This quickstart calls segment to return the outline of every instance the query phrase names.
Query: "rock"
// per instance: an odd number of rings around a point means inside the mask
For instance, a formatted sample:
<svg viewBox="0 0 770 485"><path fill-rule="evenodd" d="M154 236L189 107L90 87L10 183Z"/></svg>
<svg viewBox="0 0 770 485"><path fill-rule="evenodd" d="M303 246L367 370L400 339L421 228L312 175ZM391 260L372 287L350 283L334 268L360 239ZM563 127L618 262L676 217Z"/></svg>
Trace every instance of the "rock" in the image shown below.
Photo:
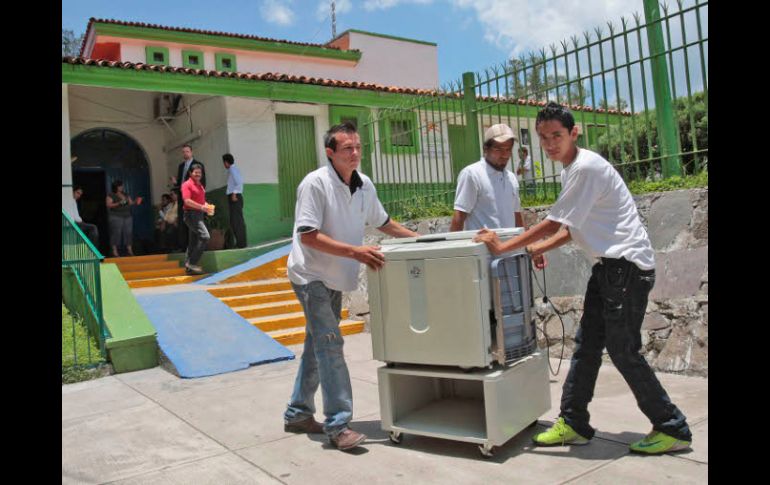
<svg viewBox="0 0 770 485"><path fill-rule="evenodd" d="M644 321L642 327L643 330L656 330L663 329L668 327L672 324L667 320L659 313L650 313L645 316Z"/></svg>
<svg viewBox="0 0 770 485"><path fill-rule="evenodd" d="M647 226L653 248L657 251L661 251L678 248L669 248L674 242L680 233L688 229L692 218L692 209L689 192L684 190L663 193L651 206Z"/></svg>
<svg viewBox="0 0 770 485"><path fill-rule="evenodd" d="M679 250L666 253L656 253L656 281L649 297L656 300L688 297L700 292L702 275L706 267L708 256L708 245L699 248L690 250Z"/></svg>

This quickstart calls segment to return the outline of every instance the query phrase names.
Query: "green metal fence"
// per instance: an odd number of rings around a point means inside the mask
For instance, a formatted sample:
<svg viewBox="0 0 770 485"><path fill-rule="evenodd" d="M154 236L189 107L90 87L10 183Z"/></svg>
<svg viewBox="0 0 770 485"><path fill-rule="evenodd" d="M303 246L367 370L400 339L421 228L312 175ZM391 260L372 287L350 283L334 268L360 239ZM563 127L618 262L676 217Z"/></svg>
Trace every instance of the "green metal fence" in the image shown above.
<svg viewBox="0 0 770 485"><path fill-rule="evenodd" d="M102 303L100 272L100 263L104 258L66 212L62 209L62 271L71 271L74 278L79 286L85 301L85 307L81 312L76 312L85 325L86 339L96 338L101 358L106 358L105 342L108 335L104 323ZM73 320L72 335L75 367L85 360L87 365L94 363L95 359L89 354L78 359L77 330L74 325L80 325ZM65 357L63 348L63 368ZM84 347L90 350L90 345Z"/></svg>
<svg viewBox="0 0 770 485"><path fill-rule="evenodd" d="M545 157L534 128L537 112L551 99L572 108L579 130L578 144L603 154L619 171L627 181L693 174L708 169L708 62L707 1L677 2L675 9L646 0L643 12L582 34L477 73L466 73L462 79L437 91L396 108L374 111L366 127L374 129L375 137L365 148L372 154L372 177L387 210L397 217L404 208L419 201L453 202L456 177L462 168L482 157L481 141L485 128L501 122L511 126L518 137L512 160L514 172L521 161L516 149L526 145L536 169L534 199L552 200L559 194L561 165Z"/></svg>

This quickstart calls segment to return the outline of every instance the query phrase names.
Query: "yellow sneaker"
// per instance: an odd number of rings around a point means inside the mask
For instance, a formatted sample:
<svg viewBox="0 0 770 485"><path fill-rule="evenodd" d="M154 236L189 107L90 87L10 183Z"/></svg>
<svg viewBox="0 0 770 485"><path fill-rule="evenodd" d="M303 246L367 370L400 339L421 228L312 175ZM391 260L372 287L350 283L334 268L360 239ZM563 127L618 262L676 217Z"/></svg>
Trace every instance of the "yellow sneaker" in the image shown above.
<svg viewBox="0 0 770 485"><path fill-rule="evenodd" d="M545 431L536 435L532 439L535 444L543 446L576 445L584 445L588 443L589 439L583 437L573 430L574 429L566 423L562 417L559 417L552 427Z"/></svg>
<svg viewBox="0 0 770 485"><path fill-rule="evenodd" d="M634 452L648 454L660 454L675 451L679 451L690 447L691 441L680 440L661 432L653 430L643 439L629 445L630 450Z"/></svg>

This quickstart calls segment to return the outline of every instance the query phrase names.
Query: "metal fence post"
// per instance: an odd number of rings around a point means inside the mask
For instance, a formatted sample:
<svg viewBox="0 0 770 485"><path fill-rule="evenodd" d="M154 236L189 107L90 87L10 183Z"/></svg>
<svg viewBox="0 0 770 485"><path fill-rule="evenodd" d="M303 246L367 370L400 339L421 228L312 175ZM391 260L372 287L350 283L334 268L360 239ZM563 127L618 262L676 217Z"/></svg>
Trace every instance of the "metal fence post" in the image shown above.
<svg viewBox="0 0 770 485"><path fill-rule="evenodd" d="M465 139L466 159L464 166L474 162L480 157L481 149L479 138L479 131L478 120L476 111L475 76L473 72L465 72L462 79L464 96L463 99L463 105L465 117Z"/></svg>
<svg viewBox="0 0 770 485"><path fill-rule="evenodd" d="M662 157L662 174L664 178L682 175L681 161L679 155L680 150L676 122L676 116L672 104L668 70L665 52L659 5L657 0L644 0L645 19L647 23L647 35L651 58L653 85L658 126L658 135Z"/></svg>

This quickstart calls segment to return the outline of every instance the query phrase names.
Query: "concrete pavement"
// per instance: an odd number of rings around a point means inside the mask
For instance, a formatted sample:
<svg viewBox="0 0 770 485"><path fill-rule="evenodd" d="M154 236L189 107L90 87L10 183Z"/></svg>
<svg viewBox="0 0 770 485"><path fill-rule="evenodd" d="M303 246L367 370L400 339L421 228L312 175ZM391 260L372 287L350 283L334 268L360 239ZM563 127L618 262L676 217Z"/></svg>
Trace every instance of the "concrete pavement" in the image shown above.
<svg viewBox="0 0 770 485"><path fill-rule="evenodd" d="M550 425L558 414L561 387L570 365L564 360L558 377L551 377L552 409L542 417L537 429L527 429L498 449L492 459L482 459L475 444L407 435L399 446L392 444L380 427L376 369L383 364L372 359L369 333L347 336L345 350L355 396L353 428L370 436L361 448L347 454L332 448L322 435L297 435L283 432L282 415L300 359L251 367L245 370L206 378L181 379L160 368L106 377L62 387L62 483L177 484L238 484L413 483L589 483L593 484L652 483L705 483L708 479L708 378L657 374L675 404L686 414L694 436L693 449L679 454L649 457L629 454L627 444L644 436L651 428L619 373L610 365L602 366L590 412L597 435L588 446L541 448L532 447L530 437ZM320 390L318 391L316 419L323 420ZM288 347L299 357L301 346Z"/></svg>

